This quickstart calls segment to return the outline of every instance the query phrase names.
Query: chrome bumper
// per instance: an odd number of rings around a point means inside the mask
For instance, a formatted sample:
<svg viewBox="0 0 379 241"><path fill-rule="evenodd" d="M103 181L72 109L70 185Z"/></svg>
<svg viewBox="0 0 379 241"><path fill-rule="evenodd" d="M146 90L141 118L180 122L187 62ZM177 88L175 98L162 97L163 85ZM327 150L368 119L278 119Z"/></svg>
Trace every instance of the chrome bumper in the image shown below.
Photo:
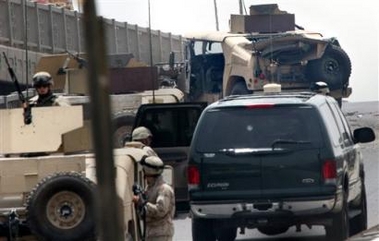
<svg viewBox="0 0 379 241"><path fill-rule="evenodd" d="M269 206L262 211L262 203L240 203L242 202L220 204L220 202L216 203L191 203L190 208L191 206L192 215L199 218L230 218L235 215L241 213L250 216L266 214L271 215L287 213L290 215L300 216L305 215L314 215L326 213L335 210L340 210L342 206L342 202L340 198L333 198L325 200L299 201L288 201L267 203Z"/></svg>

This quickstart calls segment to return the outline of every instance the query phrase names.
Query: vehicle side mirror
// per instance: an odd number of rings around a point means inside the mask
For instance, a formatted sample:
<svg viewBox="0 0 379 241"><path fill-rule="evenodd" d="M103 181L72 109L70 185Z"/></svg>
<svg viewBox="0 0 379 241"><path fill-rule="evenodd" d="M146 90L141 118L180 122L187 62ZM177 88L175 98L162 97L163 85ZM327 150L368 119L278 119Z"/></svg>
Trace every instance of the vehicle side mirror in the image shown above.
<svg viewBox="0 0 379 241"><path fill-rule="evenodd" d="M359 128L354 130L353 134L354 138L354 142L357 143L365 143L370 142L374 140L375 140L375 134L373 130L371 128L367 127L362 127L364 128Z"/></svg>

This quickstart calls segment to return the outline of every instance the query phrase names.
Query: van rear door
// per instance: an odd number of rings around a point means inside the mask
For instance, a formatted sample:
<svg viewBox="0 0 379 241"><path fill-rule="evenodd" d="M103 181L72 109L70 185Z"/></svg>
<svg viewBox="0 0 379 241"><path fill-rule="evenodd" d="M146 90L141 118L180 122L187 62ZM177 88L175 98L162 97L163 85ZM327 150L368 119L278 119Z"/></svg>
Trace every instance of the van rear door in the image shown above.
<svg viewBox="0 0 379 241"><path fill-rule="evenodd" d="M205 113L202 118L194 137L194 156L192 161L198 163L201 174L201 185L204 191L204 195L211 195L213 199L222 192L222 197L229 199L255 199L263 197L276 198L285 198L286 196L303 195L320 192L321 176L319 154L322 143L318 112L313 108L303 105L275 105L269 108L251 108L239 107L214 109ZM205 200L211 196L203 196Z"/></svg>

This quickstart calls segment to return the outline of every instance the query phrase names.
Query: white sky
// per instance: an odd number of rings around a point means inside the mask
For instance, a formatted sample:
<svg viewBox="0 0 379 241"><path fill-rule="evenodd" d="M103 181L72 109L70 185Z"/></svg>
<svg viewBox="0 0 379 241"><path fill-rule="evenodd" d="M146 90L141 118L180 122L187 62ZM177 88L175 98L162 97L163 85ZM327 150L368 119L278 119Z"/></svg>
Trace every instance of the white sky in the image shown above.
<svg viewBox="0 0 379 241"><path fill-rule="evenodd" d="M353 94L349 97L348 101L366 101L379 100L378 57L379 53L378 40L379 12L374 5L375 1L361 0L280 0L273 1L266 0L244 0L247 12L249 13L249 6L255 4L267 4L274 3L278 4L279 9L295 15L295 22L306 29L320 32L326 37L337 37L342 47L349 54L352 64L352 74L350 78L350 85L353 89ZM151 22L152 29L175 34L183 34L189 32L208 30L216 30L216 24L214 6L214 0L150 0ZM148 27L148 0L96 0L97 13L102 16L131 24L137 24L142 27ZM239 0L217 0L219 27L221 31L228 31L230 14L239 14Z"/></svg>

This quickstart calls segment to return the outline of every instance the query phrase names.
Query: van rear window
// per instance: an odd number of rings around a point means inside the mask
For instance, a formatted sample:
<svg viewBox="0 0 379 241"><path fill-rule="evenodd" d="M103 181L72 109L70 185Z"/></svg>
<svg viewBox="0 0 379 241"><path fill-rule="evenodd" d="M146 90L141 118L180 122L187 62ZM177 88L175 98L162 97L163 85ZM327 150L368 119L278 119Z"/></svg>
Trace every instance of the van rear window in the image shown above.
<svg viewBox="0 0 379 241"><path fill-rule="evenodd" d="M272 143L278 139L310 142L308 146L313 148L320 147L322 140L319 122L319 116L315 108L303 106L278 106L274 108L258 109L236 108L223 108L207 111L202 118L197 129L194 143L196 143L195 149L200 152L216 152L222 149L239 148L271 148Z"/></svg>

